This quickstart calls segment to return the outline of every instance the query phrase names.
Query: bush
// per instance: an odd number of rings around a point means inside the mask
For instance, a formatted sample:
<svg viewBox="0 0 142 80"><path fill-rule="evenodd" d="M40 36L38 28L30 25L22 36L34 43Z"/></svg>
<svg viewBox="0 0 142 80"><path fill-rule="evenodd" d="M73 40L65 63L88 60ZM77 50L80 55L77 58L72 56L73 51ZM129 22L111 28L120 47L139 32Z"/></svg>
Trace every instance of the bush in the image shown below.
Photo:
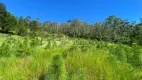
<svg viewBox="0 0 142 80"><path fill-rule="evenodd" d="M28 37L25 37L23 42L21 43L19 40L18 43L17 52L18 52L16 56L21 57L23 57L31 54L31 49L32 49L30 45L29 46L29 42Z"/></svg>
<svg viewBox="0 0 142 80"><path fill-rule="evenodd" d="M142 52L141 47L135 44L134 43L132 47L133 49L133 55L131 59L131 64L134 66L138 67L142 67L142 59L141 55L142 57Z"/></svg>
<svg viewBox="0 0 142 80"><path fill-rule="evenodd" d="M9 56L13 55L13 52L15 55L15 50L16 48L14 44L16 43L16 40L10 37L11 38L8 38L4 41L0 47L0 56L3 57L11 57Z"/></svg>
<svg viewBox="0 0 142 80"><path fill-rule="evenodd" d="M10 45L8 43L4 42L0 47L0 56L3 57L1 56L9 57L11 55L10 50Z"/></svg>
<svg viewBox="0 0 142 80"><path fill-rule="evenodd" d="M30 43L30 46L33 47L39 46L41 44L41 40L37 39L39 38L37 37L34 38L33 37Z"/></svg>
<svg viewBox="0 0 142 80"><path fill-rule="evenodd" d="M52 42L53 41L49 40L45 48L46 49L50 49L52 46Z"/></svg>

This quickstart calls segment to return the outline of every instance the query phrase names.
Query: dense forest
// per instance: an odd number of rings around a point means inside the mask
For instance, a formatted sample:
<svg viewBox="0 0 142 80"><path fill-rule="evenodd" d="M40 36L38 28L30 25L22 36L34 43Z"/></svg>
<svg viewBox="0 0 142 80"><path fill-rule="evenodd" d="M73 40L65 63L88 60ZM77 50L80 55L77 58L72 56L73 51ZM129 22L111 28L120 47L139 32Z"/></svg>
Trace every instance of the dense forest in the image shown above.
<svg viewBox="0 0 142 80"><path fill-rule="evenodd" d="M142 18L139 23L133 22L127 21L129 20L124 20L114 15L109 16L105 20L101 22L89 23L78 18L73 20L69 20L65 22L61 23L54 22L50 21L41 22L38 18L33 20L30 16L24 17L17 17L9 12L6 7L4 3L0 2L0 80L141 80L142 78Z"/></svg>
<svg viewBox="0 0 142 80"><path fill-rule="evenodd" d="M39 19L32 20L30 16L29 16L25 18L22 17L18 18L6 10L6 8L5 4L1 3L0 4L0 24L1 32L6 33L10 33L19 35L23 36L28 35L37 36L35 35L41 36L46 35L44 34L51 33L64 34L71 37L75 37L88 39L104 41L111 42L120 42L122 43L131 45L132 43L136 43L140 45L142 45L142 35L141 37L142 31L142 19L140 19L140 23L130 22L127 20L122 20L122 19L115 16L114 15L110 16L107 18L102 22L98 22L90 24L80 19L68 20L67 22L61 23L52 22L52 21L39 22ZM39 35L40 34L42 35Z"/></svg>

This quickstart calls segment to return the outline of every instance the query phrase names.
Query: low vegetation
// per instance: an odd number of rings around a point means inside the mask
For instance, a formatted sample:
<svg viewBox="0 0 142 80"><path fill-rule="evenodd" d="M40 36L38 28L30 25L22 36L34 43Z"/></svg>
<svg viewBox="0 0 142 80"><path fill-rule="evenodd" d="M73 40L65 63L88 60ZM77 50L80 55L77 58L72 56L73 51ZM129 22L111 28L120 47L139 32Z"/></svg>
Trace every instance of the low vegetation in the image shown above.
<svg viewBox="0 0 142 80"><path fill-rule="evenodd" d="M101 79L106 80L138 80L142 79L142 48L134 43L132 47L127 46L129 45L124 45L120 43L114 44L106 42L95 41L91 40L79 39L71 39L63 37L62 36L62 41L64 38L64 43L58 38L56 38L48 40L44 39L43 41L39 38L22 37L16 36L11 36L7 38L5 34L1 34L1 38L5 40L1 40L0 55L0 79L5 80L32 80L30 79L39 80L93 80L97 79L97 80Z"/></svg>

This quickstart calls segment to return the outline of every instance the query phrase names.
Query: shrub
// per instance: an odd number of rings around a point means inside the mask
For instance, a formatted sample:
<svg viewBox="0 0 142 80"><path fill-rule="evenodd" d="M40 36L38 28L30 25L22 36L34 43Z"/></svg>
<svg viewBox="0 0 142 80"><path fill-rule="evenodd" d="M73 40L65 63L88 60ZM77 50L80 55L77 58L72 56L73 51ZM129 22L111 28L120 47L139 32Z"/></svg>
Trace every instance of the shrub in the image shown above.
<svg viewBox="0 0 142 80"><path fill-rule="evenodd" d="M31 49L32 49L29 44L29 41L27 37L25 37L23 42L21 43L22 42L18 41L18 45L19 43L17 51L18 52L16 56L21 57L23 57L31 54Z"/></svg>
<svg viewBox="0 0 142 80"><path fill-rule="evenodd" d="M119 61L127 61L127 56L125 51L123 45L118 43L117 45L116 45L112 48L110 48L109 52L115 56Z"/></svg>
<svg viewBox="0 0 142 80"><path fill-rule="evenodd" d="M53 41L49 40L45 48L46 49L50 49L52 46L52 42Z"/></svg>
<svg viewBox="0 0 142 80"><path fill-rule="evenodd" d="M134 43L132 47L133 49L133 55L131 59L131 64L134 66L138 67L142 67L142 56L141 58L142 54L141 47L135 44Z"/></svg>
<svg viewBox="0 0 142 80"><path fill-rule="evenodd" d="M10 57L9 56L11 55L10 51L10 47L9 43L5 42L0 46L0 56Z"/></svg>
<svg viewBox="0 0 142 80"><path fill-rule="evenodd" d="M10 37L11 38L8 38L4 41L0 47L0 56L6 57L10 57L14 52L15 54L14 50L15 52L15 45L14 45L16 42L16 40Z"/></svg>
<svg viewBox="0 0 142 80"><path fill-rule="evenodd" d="M37 37L34 38L33 37L30 43L30 46L33 47L39 46L41 44L41 40L37 39L39 38Z"/></svg>

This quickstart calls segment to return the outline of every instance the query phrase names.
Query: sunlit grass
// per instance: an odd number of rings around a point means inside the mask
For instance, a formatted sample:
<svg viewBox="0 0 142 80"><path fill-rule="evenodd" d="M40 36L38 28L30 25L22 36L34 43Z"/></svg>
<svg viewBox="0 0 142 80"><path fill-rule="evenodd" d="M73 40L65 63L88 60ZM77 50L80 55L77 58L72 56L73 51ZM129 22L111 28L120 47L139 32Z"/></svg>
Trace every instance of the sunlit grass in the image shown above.
<svg viewBox="0 0 142 80"><path fill-rule="evenodd" d="M47 41L45 38L41 45L40 37L38 40L37 38L33 39L28 37L10 36L10 39L7 38L8 35L4 34L0 34L0 41L1 39L0 45L1 45L6 41L7 41L5 45L10 47L9 48L1 46L0 50L4 50L0 54L4 54L0 56L0 80L51 80L49 79L56 80L108 80L140 80L142 77L142 69L141 62L142 60L141 47L135 45L132 47L120 44L114 44L105 42L88 40L82 39L64 39L64 41L56 39L51 40L51 44L48 39ZM9 52L9 56L5 56L5 52ZM53 76L51 79L51 75L54 75L54 79Z"/></svg>

